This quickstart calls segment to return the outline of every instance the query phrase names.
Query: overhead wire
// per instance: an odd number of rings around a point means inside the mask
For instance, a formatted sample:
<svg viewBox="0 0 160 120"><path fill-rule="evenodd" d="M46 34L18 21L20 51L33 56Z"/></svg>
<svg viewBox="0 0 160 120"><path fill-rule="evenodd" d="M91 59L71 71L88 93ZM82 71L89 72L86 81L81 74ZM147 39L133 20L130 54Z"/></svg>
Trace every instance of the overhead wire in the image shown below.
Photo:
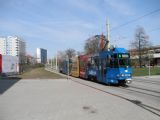
<svg viewBox="0 0 160 120"><path fill-rule="evenodd" d="M160 12L160 8L158 9L157 9L148 13L134 19L120 25L116 27L111 28L110 30L112 31L127 25L134 22L144 18L145 17L151 15L155 13Z"/></svg>
<svg viewBox="0 0 160 120"><path fill-rule="evenodd" d="M160 26L159 28L156 28L149 31L150 32L152 32L160 30Z"/></svg>

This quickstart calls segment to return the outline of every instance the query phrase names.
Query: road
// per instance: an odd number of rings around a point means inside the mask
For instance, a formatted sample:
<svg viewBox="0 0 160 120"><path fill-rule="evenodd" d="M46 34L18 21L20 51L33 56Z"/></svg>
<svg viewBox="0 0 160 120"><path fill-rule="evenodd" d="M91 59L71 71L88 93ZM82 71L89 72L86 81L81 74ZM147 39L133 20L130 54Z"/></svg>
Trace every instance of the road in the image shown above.
<svg viewBox="0 0 160 120"><path fill-rule="evenodd" d="M92 88L96 89L100 91L105 92L114 96L116 96L122 99L124 99L131 102L136 105L160 117L160 76L157 76L153 77L134 77L132 83L127 85L128 86L109 86L102 84L98 83L94 83L90 81L87 81L76 79L76 83L77 82L80 84L82 84Z"/></svg>
<svg viewBox="0 0 160 120"><path fill-rule="evenodd" d="M159 84L159 77L151 78L134 78L133 83L125 87L109 86L102 84L71 77L70 79L59 79L55 80L49 79L40 80L36 79L24 80L0 80L0 120L65 120L114 120L160 120L159 112L160 104L159 93L160 89Z"/></svg>

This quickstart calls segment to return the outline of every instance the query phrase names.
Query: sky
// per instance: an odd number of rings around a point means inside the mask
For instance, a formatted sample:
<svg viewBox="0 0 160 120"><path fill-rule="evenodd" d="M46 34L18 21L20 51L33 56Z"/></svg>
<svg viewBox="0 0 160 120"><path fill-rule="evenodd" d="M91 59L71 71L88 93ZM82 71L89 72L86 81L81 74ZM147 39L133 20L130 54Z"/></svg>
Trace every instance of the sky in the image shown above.
<svg viewBox="0 0 160 120"><path fill-rule="evenodd" d="M63 51L69 48L71 48L81 52L84 50L84 45L87 38L94 36L92 35L102 34L106 35L106 20L109 19L111 31L110 32L111 40L110 38L110 43L115 45L119 47L123 47L129 50L129 45L132 40L134 40L135 29L139 26L143 27L145 30L147 35L149 35L149 39L153 45L160 45L160 10L153 14L151 14L136 21L121 27L119 26L137 18L160 8L160 0L0 0L0 36L12 36L16 35L23 39L26 43L26 48L27 54L35 55L36 51L36 48L40 47L41 48L47 49L49 58L54 57L57 51Z"/></svg>

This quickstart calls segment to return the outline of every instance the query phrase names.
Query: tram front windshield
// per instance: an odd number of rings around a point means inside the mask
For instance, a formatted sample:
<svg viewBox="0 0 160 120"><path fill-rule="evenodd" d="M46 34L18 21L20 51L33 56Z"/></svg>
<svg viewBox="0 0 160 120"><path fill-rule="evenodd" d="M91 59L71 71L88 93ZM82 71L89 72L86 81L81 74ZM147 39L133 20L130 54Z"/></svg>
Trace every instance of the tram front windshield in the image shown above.
<svg viewBox="0 0 160 120"><path fill-rule="evenodd" d="M111 59L110 64L111 67L114 68L112 67L116 68L121 67L125 67L130 66L130 58L129 54L114 54Z"/></svg>

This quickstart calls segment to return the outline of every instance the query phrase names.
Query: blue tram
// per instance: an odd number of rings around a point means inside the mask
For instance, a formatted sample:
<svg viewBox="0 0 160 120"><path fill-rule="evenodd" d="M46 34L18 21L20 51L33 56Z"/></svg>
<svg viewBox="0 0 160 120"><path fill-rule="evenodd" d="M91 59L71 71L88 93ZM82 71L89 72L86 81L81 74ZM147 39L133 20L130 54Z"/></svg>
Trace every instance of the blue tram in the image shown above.
<svg viewBox="0 0 160 120"><path fill-rule="evenodd" d="M113 50L109 51L103 51L95 55L92 55L90 63L88 64L88 68L86 72L87 72L89 80L90 79L97 80L97 81L108 84L122 84L131 83L132 77L132 69L130 63L130 56L128 52L123 48L114 48Z"/></svg>
<svg viewBox="0 0 160 120"><path fill-rule="evenodd" d="M70 58L69 61L69 69L68 68L68 61L65 59L61 61L59 61L59 72L65 74L70 74L71 72L72 62ZM68 73L68 69L69 71Z"/></svg>
<svg viewBox="0 0 160 120"><path fill-rule="evenodd" d="M70 58L69 65L69 73L72 73L69 75L75 76L74 74L76 71L76 77L78 77L86 79L94 80L107 84L118 84L123 85L127 83L131 83L132 79L132 69L130 63L130 56L126 49L122 48L115 48L109 51L102 51L96 54L82 55L77 57L77 62L71 61L71 59ZM60 68L60 72L65 73L63 74L68 74L68 64L66 60L65 60L61 62ZM71 63L73 62L74 64Z"/></svg>

